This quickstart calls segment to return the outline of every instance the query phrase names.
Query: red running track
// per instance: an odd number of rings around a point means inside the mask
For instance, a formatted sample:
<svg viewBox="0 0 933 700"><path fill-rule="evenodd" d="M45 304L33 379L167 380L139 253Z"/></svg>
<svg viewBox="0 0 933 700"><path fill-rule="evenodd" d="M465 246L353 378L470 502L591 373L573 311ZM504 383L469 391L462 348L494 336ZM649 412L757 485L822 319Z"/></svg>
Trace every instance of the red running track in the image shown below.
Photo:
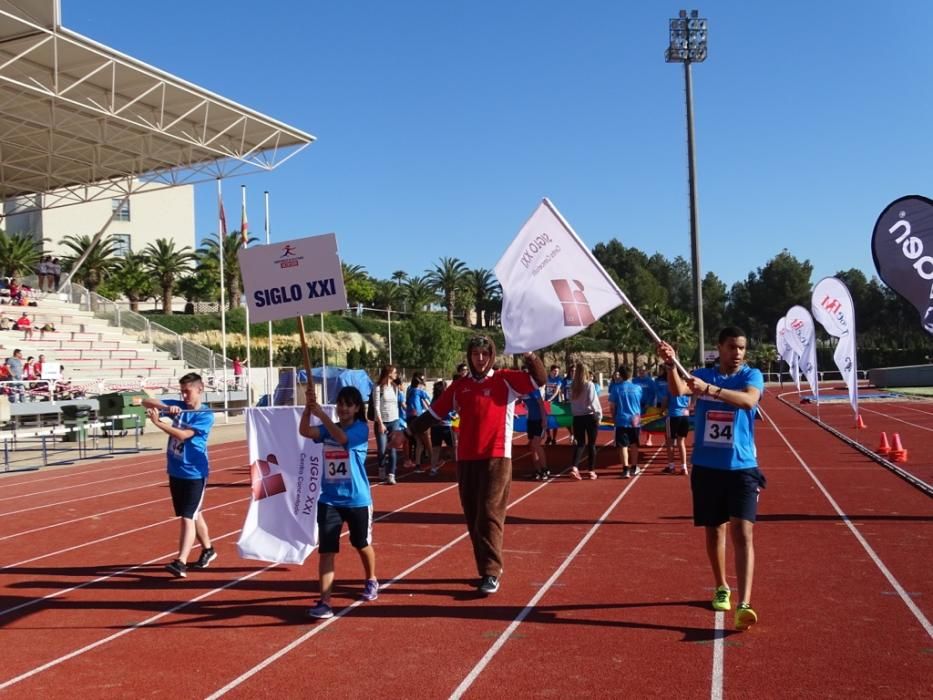
<svg viewBox="0 0 933 700"><path fill-rule="evenodd" d="M473 567L449 464L440 480L412 474L395 486L374 488L378 521L374 530L382 592L377 602L358 604L360 565L351 551L338 556L337 618L310 623L302 613L315 594L316 555L302 567L268 566L238 559L234 545L246 509L248 473L243 442L213 446L208 519L221 556L209 570L175 581L162 572L178 536L163 481L161 455L19 475L0 482L0 520L4 660L0 690L7 697L296 697L318 692L333 696L514 697L929 697L933 666L933 509L931 499L777 401L765 399L766 420L758 424L759 454L770 484L763 495L756 534L758 559L754 601L761 622L746 634L731 631L731 617L709 610L712 585L699 531L691 527L688 479L659 473L667 461L653 449L645 474L633 480L620 480L614 448L601 449L597 481L514 482L506 534L506 568L500 593L481 599L472 592ZM569 446L548 448L553 472L569 465ZM517 448L516 473L528 471L527 453Z"/></svg>

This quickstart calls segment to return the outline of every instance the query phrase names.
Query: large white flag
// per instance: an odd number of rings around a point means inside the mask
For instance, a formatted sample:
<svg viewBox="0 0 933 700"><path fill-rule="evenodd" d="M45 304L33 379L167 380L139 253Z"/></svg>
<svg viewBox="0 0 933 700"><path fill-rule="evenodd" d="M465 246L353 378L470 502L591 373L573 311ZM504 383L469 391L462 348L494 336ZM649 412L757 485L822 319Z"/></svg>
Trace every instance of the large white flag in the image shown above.
<svg viewBox="0 0 933 700"><path fill-rule="evenodd" d="M802 349L800 356L800 368L806 377L813 393L815 400L819 403L819 386L816 347L815 324L809 311L802 306L796 305L790 308L786 315L786 327L791 337L791 344L797 350L798 344L793 342L795 338Z"/></svg>
<svg viewBox="0 0 933 700"><path fill-rule="evenodd" d="M317 544L316 512L321 480L322 446L299 435L298 429L303 407L247 408L247 434L252 486L252 501L237 545L241 557L271 562L302 564Z"/></svg>
<svg viewBox="0 0 933 700"><path fill-rule="evenodd" d="M851 295L843 282L833 277L827 277L818 282L813 291L811 299L811 307L813 315L830 335L839 339L834 354L834 360L847 386L851 405L857 417L858 410L857 367L854 304Z"/></svg>
<svg viewBox="0 0 933 700"><path fill-rule="evenodd" d="M625 296L551 202L545 198L521 229L494 269L503 291L501 323L506 342L505 353L512 354L536 350L576 334L625 301Z"/></svg>
<svg viewBox="0 0 933 700"><path fill-rule="evenodd" d="M786 326L786 317L782 317L777 323L776 330L776 347L779 355L787 364L789 368L789 373L794 382L799 393L800 388L799 369L799 359L797 354L791 344L790 339L791 334L788 333Z"/></svg>

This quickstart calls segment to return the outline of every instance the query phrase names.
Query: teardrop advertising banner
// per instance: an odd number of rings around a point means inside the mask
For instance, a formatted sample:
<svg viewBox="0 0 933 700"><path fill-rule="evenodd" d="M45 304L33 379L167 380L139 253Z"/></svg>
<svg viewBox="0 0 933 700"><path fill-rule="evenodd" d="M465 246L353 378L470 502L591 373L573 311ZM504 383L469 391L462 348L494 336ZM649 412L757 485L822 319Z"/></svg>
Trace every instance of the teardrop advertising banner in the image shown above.
<svg viewBox="0 0 933 700"><path fill-rule="evenodd" d="M838 341L834 354L834 360L847 386L851 405L856 415L858 415L857 362L856 352L855 323L854 305L850 292L842 281L834 277L822 278L815 286L811 298L811 309L813 317L819 322L830 335L836 337Z"/></svg>
<svg viewBox="0 0 933 700"><path fill-rule="evenodd" d="M920 315L923 328L933 335L933 200L920 195L912 195L897 199L886 207L875 224L872 240L872 250L875 266L879 276L885 284L916 307Z"/></svg>

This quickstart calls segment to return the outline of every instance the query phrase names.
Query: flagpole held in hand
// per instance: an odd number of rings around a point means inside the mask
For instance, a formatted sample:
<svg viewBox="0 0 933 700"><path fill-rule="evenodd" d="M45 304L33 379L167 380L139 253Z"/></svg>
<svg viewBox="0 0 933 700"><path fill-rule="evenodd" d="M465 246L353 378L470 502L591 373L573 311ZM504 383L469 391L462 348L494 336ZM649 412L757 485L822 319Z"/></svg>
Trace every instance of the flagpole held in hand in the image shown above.
<svg viewBox="0 0 933 700"><path fill-rule="evenodd" d="M298 316L297 318L304 366L308 377L308 387L313 393L314 389L309 350L306 339L303 316Z"/></svg>

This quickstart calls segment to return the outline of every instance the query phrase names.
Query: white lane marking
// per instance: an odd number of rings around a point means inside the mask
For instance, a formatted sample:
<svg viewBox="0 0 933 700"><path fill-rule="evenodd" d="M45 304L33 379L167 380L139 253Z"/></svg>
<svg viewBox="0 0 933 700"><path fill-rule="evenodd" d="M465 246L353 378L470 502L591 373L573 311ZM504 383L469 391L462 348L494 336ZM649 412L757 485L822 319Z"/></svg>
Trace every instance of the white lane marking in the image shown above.
<svg viewBox="0 0 933 700"><path fill-rule="evenodd" d="M722 700L723 696L724 676L724 632L725 616L723 611L717 611L715 614L714 625L714 634L713 655L711 679L711 692L710 696L711 700Z"/></svg>
<svg viewBox="0 0 933 700"><path fill-rule="evenodd" d="M907 593L860 532L841 508L808 465L792 445L768 413L761 411L798 461L863 548L894 589L903 602L912 613L930 637L933 638L933 626L911 599Z"/></svg>
<svg viewBox="0 0 933 700"><path fill-rule="evenodd" d="M530 600L466 676L449 697L453 700L458 700L470 687L518 627L527 617L542 598L560 577L617 506L632 488L645 471L641 471L621 492L587 532L554 572L538 591Z"/></svg>
<svg viewBox="0 0 933 700"><path fill-rule="evenodd" d="M328 627L363 603L359 599L339 612L332 618L318 622L314 627L251 668L212 694L208 696L206 700L214 700L224 695L264 669ZM403 580L409 575L468 537L468 532L464 532L431 554L402 572L387 583L380 586L380 590L387 589ZM507 509L511 508L551 483L544 482L510 504Z"/></svg>

